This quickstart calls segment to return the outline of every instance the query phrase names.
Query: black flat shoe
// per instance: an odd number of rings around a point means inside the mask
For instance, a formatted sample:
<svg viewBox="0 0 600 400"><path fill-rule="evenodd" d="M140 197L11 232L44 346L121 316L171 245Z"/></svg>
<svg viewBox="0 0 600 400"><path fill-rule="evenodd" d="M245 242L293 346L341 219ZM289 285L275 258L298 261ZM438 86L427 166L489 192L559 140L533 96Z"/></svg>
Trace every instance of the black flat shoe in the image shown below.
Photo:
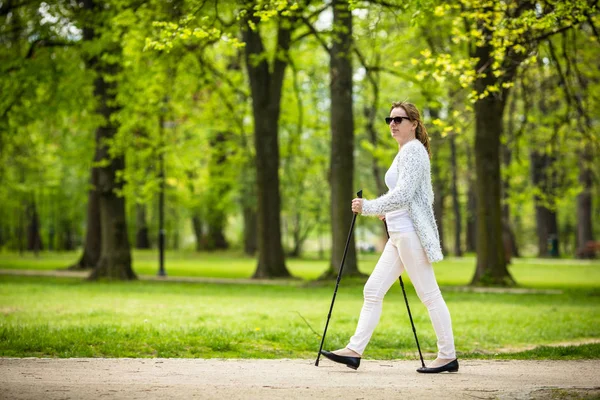
<svg viewBox="0 0 600 400"><path fill-rule="evenodd" d="M417 372L422 373L430 373L453 372L458 372L459 368L459 364L457 359L455 359L447 364L440 367L422 367L417 369Z"/></svg>
<svg viewBox="0 0 600 400"><path fill-rule="evenodd" d="M359 367L361 358L357 357L341 356L325 350L321 350L320 353L332 361L346 365L346 366L355 370Z"/></svg>

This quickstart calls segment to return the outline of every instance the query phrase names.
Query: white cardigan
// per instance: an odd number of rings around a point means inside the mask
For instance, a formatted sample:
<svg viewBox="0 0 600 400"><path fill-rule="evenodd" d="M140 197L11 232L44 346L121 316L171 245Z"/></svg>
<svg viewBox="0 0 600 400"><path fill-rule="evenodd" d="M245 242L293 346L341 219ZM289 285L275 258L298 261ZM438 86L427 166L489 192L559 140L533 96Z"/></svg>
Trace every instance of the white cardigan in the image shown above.
<svg viewBox="0 0 600 400"><path fill-rule="evenodd" d="M438 231L433 210L434 195L431 181L430 162L427 150L419 140L415 139L403 145L394 160L392 166L395 164L398 170L398 178L396 187L377 199L371 200L363 200L362 215L380 215L403 208L406 208L429 261L433 263L443 259Z"/></svg>

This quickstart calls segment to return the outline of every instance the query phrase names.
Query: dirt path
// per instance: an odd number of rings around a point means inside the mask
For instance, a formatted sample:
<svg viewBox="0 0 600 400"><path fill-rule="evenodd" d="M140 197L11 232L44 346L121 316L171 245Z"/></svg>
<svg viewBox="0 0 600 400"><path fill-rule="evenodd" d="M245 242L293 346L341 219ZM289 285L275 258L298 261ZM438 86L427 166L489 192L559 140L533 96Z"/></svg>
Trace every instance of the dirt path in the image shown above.
<svg viewBox="0 0 600 400"><path fill-rule="evenodd" d="M432 398L455 399L516 399L547 398L557 394L562 398L599 398L600 394L600 360L574 361L498 361L466 360L461 363L460 372L455 374L423 375L415 372L418 361L364 361L357 372L324 359L318 368L314 366L314 360L228 360L206 359L50 359L27 358L19 359L0 358L0 399L94 399L103 398L136 399L196 398L203 399L305 399L309 398L378 399L427 399Z"/></svg>

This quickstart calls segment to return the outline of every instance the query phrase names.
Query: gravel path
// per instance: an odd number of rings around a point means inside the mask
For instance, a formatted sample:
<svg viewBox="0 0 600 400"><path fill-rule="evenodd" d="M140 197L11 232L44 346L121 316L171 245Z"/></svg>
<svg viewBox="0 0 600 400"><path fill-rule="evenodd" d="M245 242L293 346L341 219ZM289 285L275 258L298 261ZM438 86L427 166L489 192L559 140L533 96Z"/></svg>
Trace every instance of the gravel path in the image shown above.
<svg viewBox="0 0 600 400"><path fill-rule="evenodd" d="M210 359L82 359L0 358L0 399L93 399L104 398L127 399L167 399L176 398L223 399L370 399L514 399L549 398L558 394L560 399L579 398L600 398L600 360L572 361L510 361L466 360L461 362L460 372L453 374L424 375L414 372L419 365L418 361L384 361L364 360L357 372L323 358L318 368L314 366L314 360L232 360Z"/></svg>

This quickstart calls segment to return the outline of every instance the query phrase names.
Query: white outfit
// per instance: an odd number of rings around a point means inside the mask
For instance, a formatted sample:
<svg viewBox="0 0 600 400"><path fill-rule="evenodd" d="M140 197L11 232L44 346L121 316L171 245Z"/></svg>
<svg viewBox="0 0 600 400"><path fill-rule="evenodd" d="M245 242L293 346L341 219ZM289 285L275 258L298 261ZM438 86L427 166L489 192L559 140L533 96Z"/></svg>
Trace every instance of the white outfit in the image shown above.
<svg viewBox="0 0 600 400"><path fill-rule="evenodd" d="M430 163L427 151L422 143L415 139L403 145L392 165L397 169L398 177L396 185L384 195L374 200L363 200L362 215L381 215L402 209L407 210L413 225L430 262L436 262L443 259L438 231L433 211L433 191L431 182Z"/></svg>
<svg viewBox="0 0 600 400"><path fill-rule="evenodd" d="M376 200L363 202L363 215L366 203L371 204L367 208L369 214L385 214L390 237L378 262L364 288L364 302L355 333L346 347L362 355L380 318L384 296L406 269L420 300L427 307L437 338L438 358L451 359L456 358L450 313L438 287L431 262L442 258L436 224L433 218L433 225L425 212L417 212L418 207L431 208L433 196L429 168L429 158L423 145L418 141L411 141L403 146L386 174L385 180L390 192ZM424 238L428 240L437 240L429 243L429 251L422 245ZM413 223L414 218L424 218L418 223Z"/></svg>
<svg viewBox="0 0 600 400"><path fill-rule="evenodd" d="M392 211L385 214L386 221L389 232L401 232L406 233L415 231L414 227L410 218L407 207L398 210ZM392 165L385 174L385 183L390 190L396 186L399 175L397 165L397 160L398 156L396 156Z"/></svg>

